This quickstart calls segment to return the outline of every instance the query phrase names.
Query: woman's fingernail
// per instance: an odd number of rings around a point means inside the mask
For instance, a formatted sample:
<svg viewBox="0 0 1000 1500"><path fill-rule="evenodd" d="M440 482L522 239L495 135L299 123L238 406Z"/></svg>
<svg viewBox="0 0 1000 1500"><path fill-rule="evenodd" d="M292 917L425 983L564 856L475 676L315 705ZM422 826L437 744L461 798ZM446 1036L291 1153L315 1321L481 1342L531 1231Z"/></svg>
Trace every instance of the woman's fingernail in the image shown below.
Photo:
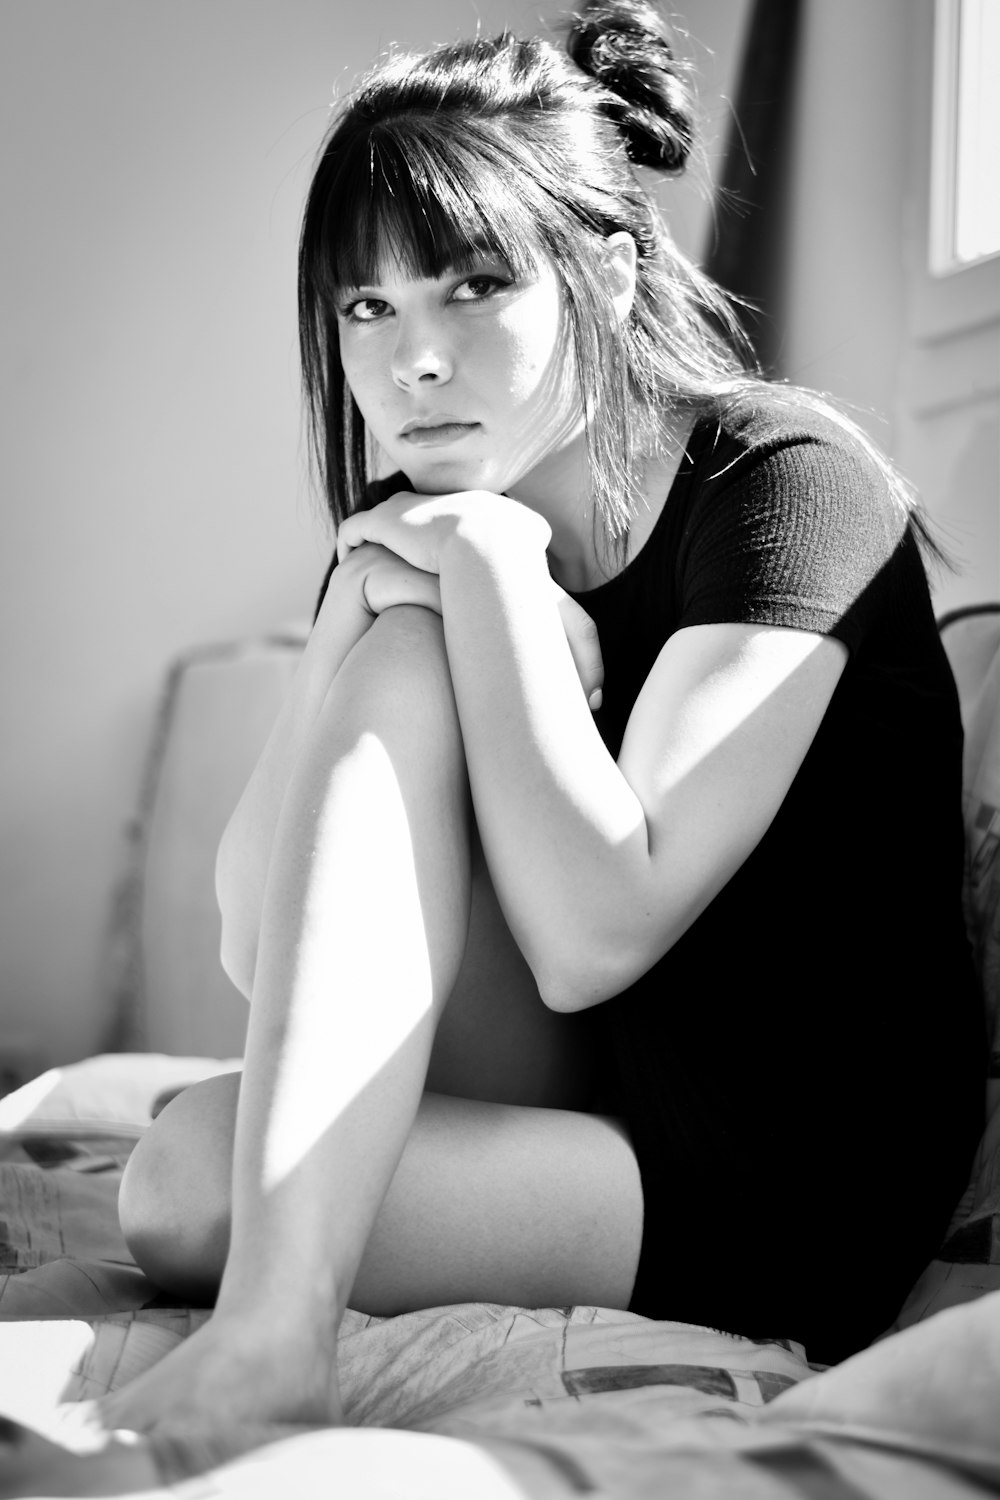
<svg viewBox="0 0 1000 1500"><path fill-rule="evenodd" d="M590 694L588 700L589 706L594 713L601 708L603 701L603 693L601 688L596 688Z"/></svg>

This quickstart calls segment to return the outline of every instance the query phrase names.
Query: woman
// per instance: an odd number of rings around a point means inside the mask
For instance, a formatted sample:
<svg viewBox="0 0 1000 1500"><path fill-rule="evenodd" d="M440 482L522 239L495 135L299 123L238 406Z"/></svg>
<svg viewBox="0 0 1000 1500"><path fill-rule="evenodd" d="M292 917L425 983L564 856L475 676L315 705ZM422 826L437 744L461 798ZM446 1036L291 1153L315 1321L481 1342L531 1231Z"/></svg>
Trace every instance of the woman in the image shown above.
<svg viewBox="0 0 1000 1500"><path fill-rule="evenodd" d="M252 1003L243 1081L198 1084L169 1105L134 1154L122 1188L121 1221L137 1261L165 1288L217 1301L209 1324L106 1406L105 1421L170 1443L247 1446L282 1423L337 1422L336 1329L346 1304L383 1314L465 1300L602 1305L804 1343L812 1360L836 1361L882 1332L942 1235L977 1141L983 1029L961 916L960 722L919 556L924 529L900 482L859 432L815 397L761 381L733 352L725 300L674 248L629 163L679 172L693 142L687 88L658 15L645 3L592 6L571 30L567 56L545 41L481 40L389 62L359 87L327 137L304 214L299 301L306 386L338 549L296 684L223 841L218 872L225 967ZM397 472L370 485L369 436Z"/></svg>

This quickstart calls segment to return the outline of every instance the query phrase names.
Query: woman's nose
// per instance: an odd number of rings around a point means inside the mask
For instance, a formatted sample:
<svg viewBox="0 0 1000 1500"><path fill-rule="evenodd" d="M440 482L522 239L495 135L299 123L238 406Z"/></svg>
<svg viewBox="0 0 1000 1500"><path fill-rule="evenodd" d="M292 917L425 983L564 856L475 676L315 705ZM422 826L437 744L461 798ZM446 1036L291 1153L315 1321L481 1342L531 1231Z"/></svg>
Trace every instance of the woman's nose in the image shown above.
<svg viewBox="0 0 1000 1500"><path fill-rule="evenodd" d="M404 322L401 318L398 327L398 332L392 360L392 375L396 385L408 390L419 384L427 385L447 383L453 372L453 358L442 330L431 323L423 321Z"/></svg>

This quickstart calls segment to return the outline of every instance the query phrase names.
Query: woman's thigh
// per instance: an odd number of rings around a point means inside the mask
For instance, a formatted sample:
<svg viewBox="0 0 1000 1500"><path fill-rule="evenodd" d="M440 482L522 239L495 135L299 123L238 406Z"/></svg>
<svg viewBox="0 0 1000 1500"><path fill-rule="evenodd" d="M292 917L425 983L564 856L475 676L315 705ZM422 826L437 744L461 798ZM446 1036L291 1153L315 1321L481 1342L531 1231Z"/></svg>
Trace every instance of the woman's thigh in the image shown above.
<svg viewBox="0 0 1000 1500"><path fill-rule="evenodd" d="M642 1237L643 1207L638 1168L625 1127L609 1117L564 1110L488 1103L428 1093L424 1096L415 1125L370 1236L350 1301L359 1311L386 1314L462 1301L490 1301L527 1306L578 1304L627 1308L634 1284Z"/></svg>
<svg viewBox="0 0 1000 1500"><path fill-rule="evenodd" d="M349 1303L358 1310L382 1316L463 1301L489 1301L528 1306L581 1304L626 1308L632 1294L642 1237L643 1203L638 1169L628 1136L619 1122L608 1117L558 1109L490 1103L426 1093L370 1236ZM213 1298L228 1252L233 1144L240 1075L229 1074L194 1085L170 1103L138 1146L127 1169L121 1196L122 1225L134 1256L151 1277L170 1290L202 1301Z"/></svg>

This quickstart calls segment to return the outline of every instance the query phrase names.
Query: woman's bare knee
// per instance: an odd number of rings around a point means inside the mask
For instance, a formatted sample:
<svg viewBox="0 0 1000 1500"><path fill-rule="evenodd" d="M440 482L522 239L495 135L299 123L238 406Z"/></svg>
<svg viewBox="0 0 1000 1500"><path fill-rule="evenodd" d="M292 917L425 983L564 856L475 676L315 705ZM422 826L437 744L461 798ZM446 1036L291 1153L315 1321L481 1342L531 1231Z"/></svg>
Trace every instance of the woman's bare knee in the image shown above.
<svg viewBox="0 0 1000 1500"><path fill-rule="evenodd" d="M228 1253L230 1225L232 1148L240 1074L230 1073L192 1085L170 1102L136 1146L126 1166L119 1195L119 1218L125 1241L138 1266L160 1287L198 1301L213 1299Z"/></svg>
<svg viewBox="0 0 1000 1500"><path fill-rule="evenodd" d="M383 701L398 704L400 692L419 706L429 694L440 693L454 710L454 703L442 619L431 610L415 605L392 606L377 618L371 628L357 644L342 667L333 687L342 691L349 683L353 691L355 670L361 668L361 705Z"/></svg>

